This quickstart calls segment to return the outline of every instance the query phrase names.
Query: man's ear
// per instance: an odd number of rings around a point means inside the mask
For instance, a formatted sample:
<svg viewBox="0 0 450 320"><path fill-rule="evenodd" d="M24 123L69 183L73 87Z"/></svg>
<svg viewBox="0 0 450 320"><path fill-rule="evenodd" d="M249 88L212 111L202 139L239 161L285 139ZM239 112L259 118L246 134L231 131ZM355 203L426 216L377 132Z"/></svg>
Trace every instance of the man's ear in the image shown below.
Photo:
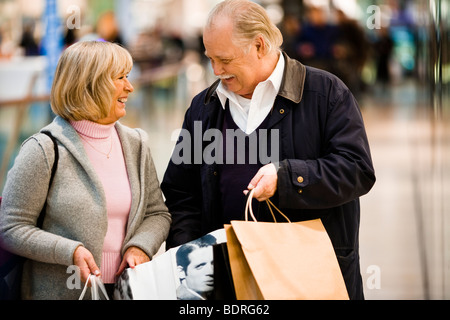
<svg viewBox="0 0 450 320"><path fill-rule="evenodd" d="M186 274L184 268L180 266L177 266L178 275L180 280L181 281L185 279L186 278Z"/></svg>
<svg viewBox="0 0 450 320"><path fill-rule="evenodd" d="M265 56L267 47L266 46L265 41L262 35L258 35L255 39L254 42L254 44L257 50L258 58L261 58Z"/></svg>

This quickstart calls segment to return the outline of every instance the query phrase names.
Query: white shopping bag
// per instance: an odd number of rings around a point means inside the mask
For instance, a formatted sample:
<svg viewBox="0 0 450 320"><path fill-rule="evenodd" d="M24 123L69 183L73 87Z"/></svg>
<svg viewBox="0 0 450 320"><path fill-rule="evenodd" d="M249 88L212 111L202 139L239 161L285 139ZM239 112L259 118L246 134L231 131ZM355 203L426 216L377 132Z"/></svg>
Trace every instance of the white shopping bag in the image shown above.
<svg viewBox="0 0 450 320"><path fill-rule="evenodd" d="M206 271L213 260L213 245L227 242L226 241L225 229L219 229L208 234L200 238L187 243L178 247L173 248L156 257L151 261L139 265L134 268L127 268L118 279L115 286L114 297L115 300L192 300L210 299L211 287L215 288L212 282L213 274ZM196 247L201 250L194 250L201 255L200 260L204 269L203 279L208 282L205 286L203 293L204 295L197 293L203 289L193 289L188 283L186 270L181 267L183 258L191 260L193 252L188 249Z"/></svg>
<svg viewBox="0 0 450 320"><path fill-rule="evenodd" d="M106 300L109 300L104 284L100 277L94 275L90 275L87 280L84 287L82 292L79 298L79 300L83 300L84 297L87 290L88 284L90 281L91 285L91 296L92 300L101 300L99 289L101 290Z"/></svg>

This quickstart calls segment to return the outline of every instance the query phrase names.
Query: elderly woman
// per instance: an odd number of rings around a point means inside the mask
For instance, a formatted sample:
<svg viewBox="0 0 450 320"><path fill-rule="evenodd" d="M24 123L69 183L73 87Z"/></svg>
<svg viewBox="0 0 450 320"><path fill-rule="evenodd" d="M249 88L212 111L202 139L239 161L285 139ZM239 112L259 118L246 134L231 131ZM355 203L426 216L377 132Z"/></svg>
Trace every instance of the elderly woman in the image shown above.
<svg viewBox="0 0 450 320"><path fill-rule="evenodd" d="M69 288L66 283L71 274L66 273L69 265L79 266L81 281L86 281L90 274L99 275L109 289L113 288L115 277L125 269L150 260L166 239L171 221L171 217L164 202L148 145L148 138L144 131L127 127L117 121L126 114L125 104L133 88L127 78L132 66L132 58L126 50L118 45L106 42L78 42L64 51L57 67L51 94L51 107L57 116L52 123L41 130L49 132L56 138L59 152L59 162L52 185L48 186L54 156L53 143L46 134L38 133L25 141L8 176L4 190L0 221L0 234L5 245L10 251L28 258L24 266L22 285L22 299L77 299L82 291ZM36 227L36 220L46 199L47 209L42 229Z"/></svg>

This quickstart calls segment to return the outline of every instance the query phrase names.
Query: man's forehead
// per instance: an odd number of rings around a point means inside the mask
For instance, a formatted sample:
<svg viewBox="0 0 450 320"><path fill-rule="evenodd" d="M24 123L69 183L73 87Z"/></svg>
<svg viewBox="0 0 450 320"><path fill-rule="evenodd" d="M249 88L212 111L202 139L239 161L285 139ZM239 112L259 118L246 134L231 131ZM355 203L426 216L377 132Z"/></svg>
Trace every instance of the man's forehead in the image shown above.
<svg viewBox="0 0 450 320"><path fill-rule="evenodd" d="M213 53L215 52L210 53L206 50L205 49L204 53L206 57L210 58L225 59L229 59L234 57L234 55L225 53L223 52L219 52L215 54Z"/></svg>
<svg viewBox="0 0 450 320"><path fill-rule="evenodd" d="M233 27L233 20L229 17L225 15L220 15L214 17L205 28L205 30L212 31L216 31L224 29L232 29Z"/></svg>
<svg viewBox="0 0 450 320"><path fill-rule="evenodd" d="M212 57L222 59L228 58L232 58L235 54L235 47L230 37L226 37L226 35L219 37L204 37L204 43L205 49L204 54L208 57Z"/></svg>

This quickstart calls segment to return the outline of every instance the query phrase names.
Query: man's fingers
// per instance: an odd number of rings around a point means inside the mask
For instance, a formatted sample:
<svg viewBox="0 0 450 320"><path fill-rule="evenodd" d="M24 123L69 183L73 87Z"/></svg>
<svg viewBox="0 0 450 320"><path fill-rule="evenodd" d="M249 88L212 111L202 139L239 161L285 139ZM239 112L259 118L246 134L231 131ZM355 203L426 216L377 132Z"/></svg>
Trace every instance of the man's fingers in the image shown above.
<svg viewBox="0 0 450 320"><path fill-rule="evenodd" d="M260 169L252 179L247 187L248 190L252 190L253 189L257 186L259 182L262 179L263 175L263 174Z"/></svg>
<svg viewBox="0 0 450 320"><path fill-rule="evenodd" d="M253 197L260 201L266 200L273 196L277 188L277 172L276 167L272 164L268 164L259 169L255 176L253 177L248 186L248 190L244 190L244 194L247 195L250 190L254 190Z"/></svg>

